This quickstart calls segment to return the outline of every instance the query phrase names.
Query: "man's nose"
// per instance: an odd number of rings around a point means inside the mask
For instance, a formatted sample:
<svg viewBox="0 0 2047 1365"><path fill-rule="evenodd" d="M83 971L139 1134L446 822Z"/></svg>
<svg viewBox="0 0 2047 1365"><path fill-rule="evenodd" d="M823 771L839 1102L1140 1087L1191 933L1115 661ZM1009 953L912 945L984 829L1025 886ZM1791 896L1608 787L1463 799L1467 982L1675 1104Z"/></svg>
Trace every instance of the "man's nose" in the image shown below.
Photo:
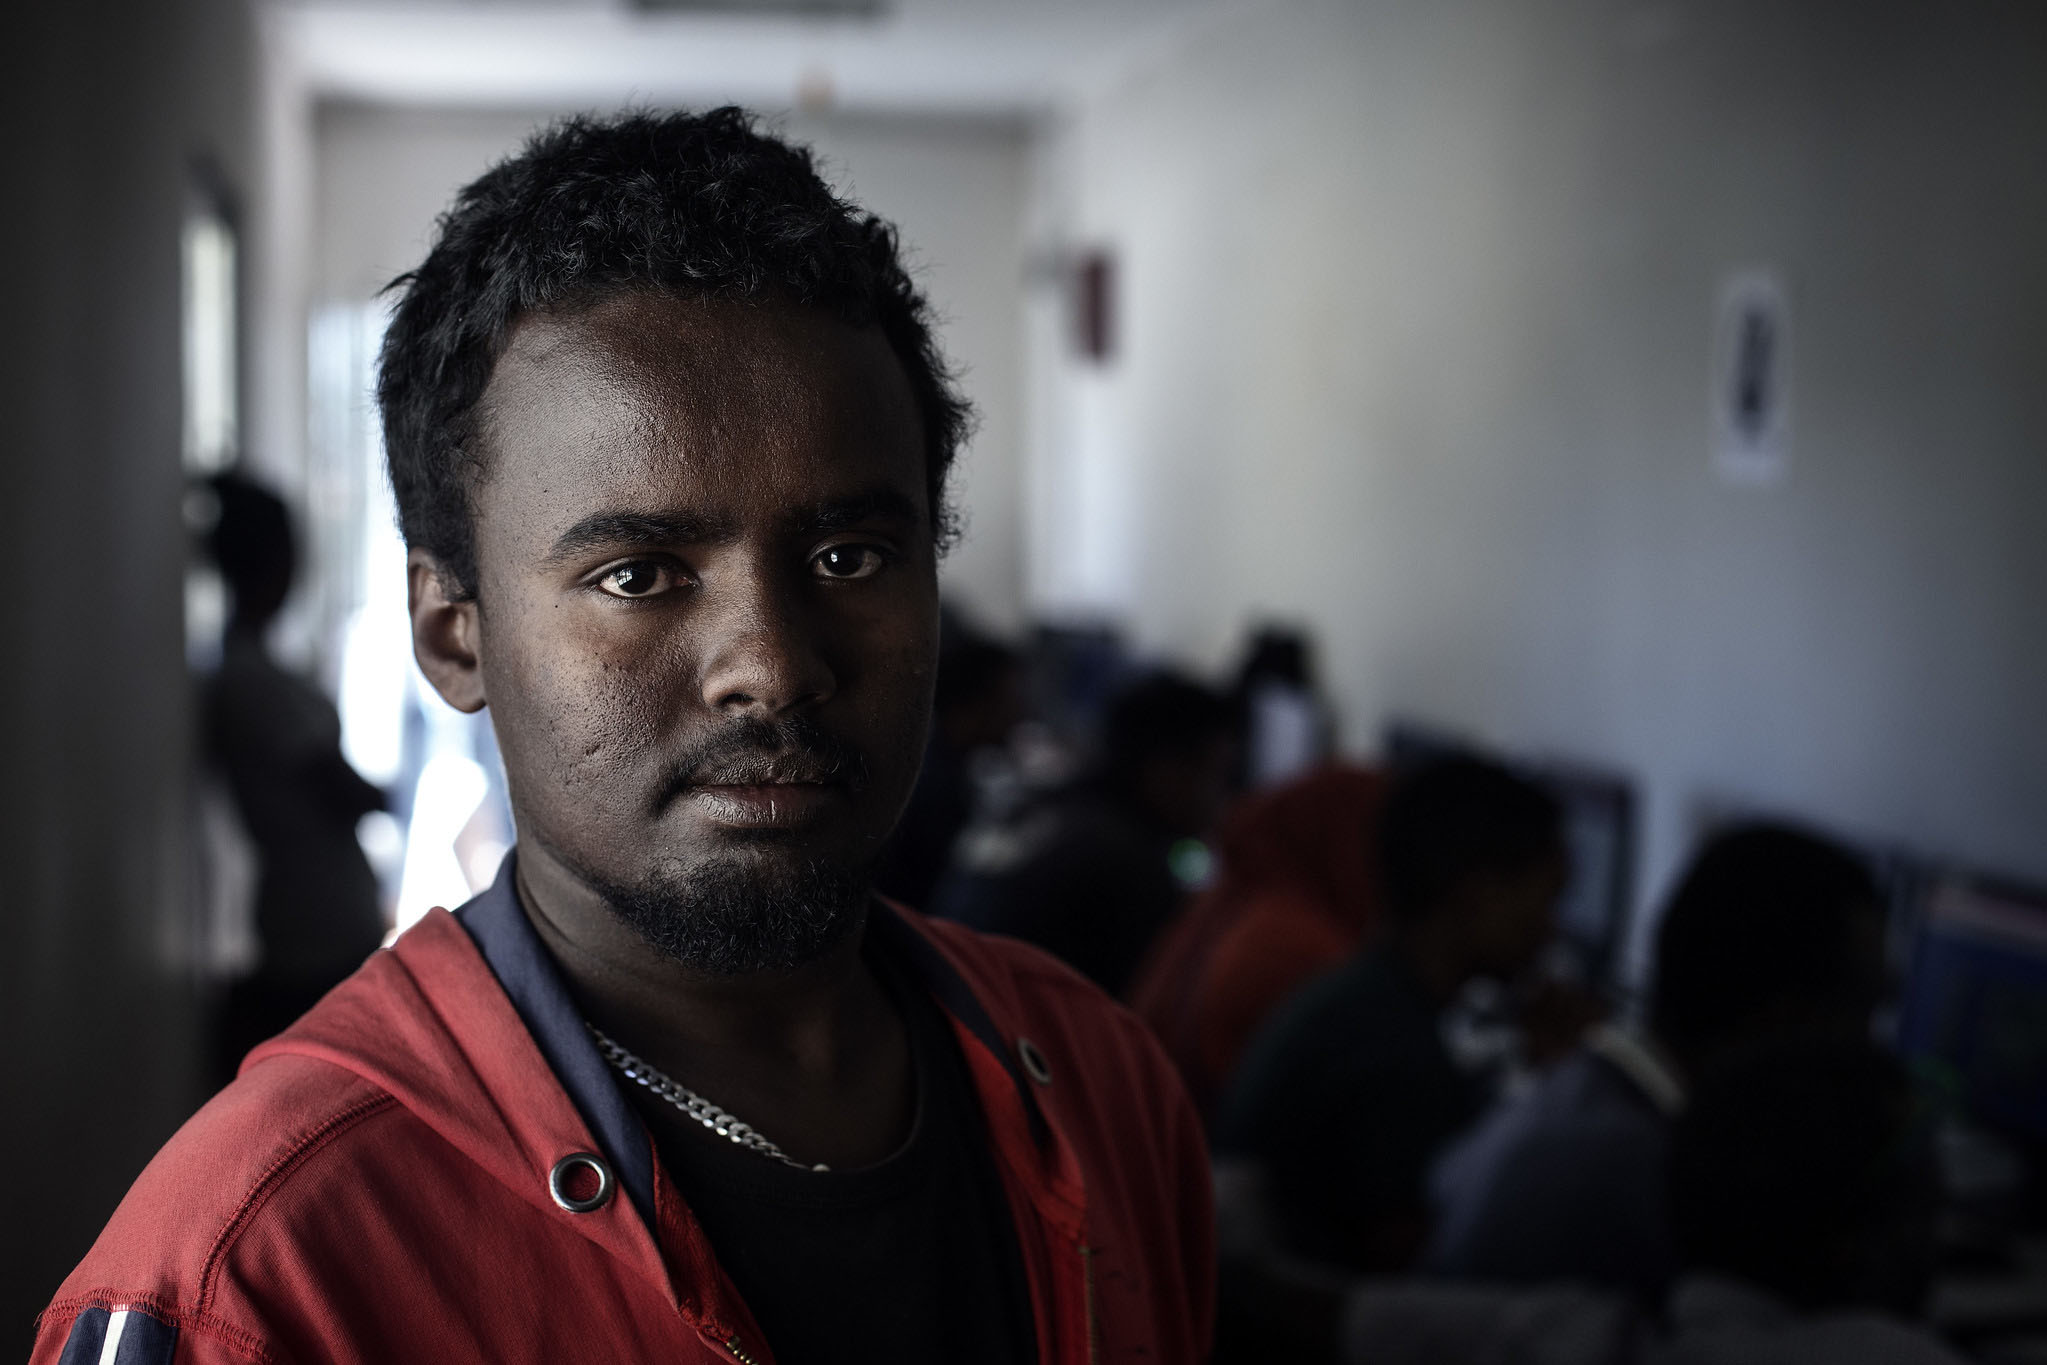
<svg viewBox="0 0 2047 1365"><path fill-rule="evenodd" d="M750 576L746 582L727 582L712 613L700 615L694 624L703 631L702 701L709 707L734 717L749 714L771 719L822 704L836 692L836 680L808 615L774 583Z"/></svg>

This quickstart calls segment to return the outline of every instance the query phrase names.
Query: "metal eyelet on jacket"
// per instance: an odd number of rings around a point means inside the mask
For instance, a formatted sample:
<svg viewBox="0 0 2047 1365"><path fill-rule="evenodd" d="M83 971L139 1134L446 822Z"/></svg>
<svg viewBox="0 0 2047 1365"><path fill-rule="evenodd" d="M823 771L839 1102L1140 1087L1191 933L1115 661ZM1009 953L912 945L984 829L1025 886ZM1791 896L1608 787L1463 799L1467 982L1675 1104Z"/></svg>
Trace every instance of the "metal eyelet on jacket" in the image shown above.
<svg viewBox="0 0 2047 1365"><path fill-rule="evenodd" d="M1044 1055L1034 1042L1027 1038L1019 1037L1016 1044L1017 1052L1026 1073L1041 1086L1051 1084L1052 1072Z"/></svg>
<svg viewBox="0 0 2047 1365"><path fill-rule="evenodd" d="M610 1201L615 1187L615 1179L607 1164L600 1158L590 1153L576 1152L561 1158L551 1170L548 1181L550 1195L559 1207L571 1213L589 1213L602 1208ZM568 1189L568 1182L577 1172L586 1170L595 1174L598 1184L594 1192L583 1198L572 1197Z"/></svg>

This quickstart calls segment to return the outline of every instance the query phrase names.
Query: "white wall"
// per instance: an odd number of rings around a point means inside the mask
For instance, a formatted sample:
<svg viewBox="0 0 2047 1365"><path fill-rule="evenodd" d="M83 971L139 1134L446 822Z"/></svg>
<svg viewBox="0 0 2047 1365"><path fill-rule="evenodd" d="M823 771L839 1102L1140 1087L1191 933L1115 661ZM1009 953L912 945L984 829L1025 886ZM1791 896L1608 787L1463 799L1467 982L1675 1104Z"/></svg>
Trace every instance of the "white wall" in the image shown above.
<svg viewBox="0 0 2047 1365"><path fill-rule="evenodd" d="M994 627L1013 630L1022 620L1017 481L1021 447L1022 231L1027 149L1022 128L1003 122L804 118L783 124L788 135L817 148L834 183L857 202L898 224L912 265L942 318L941 343L982 416L954 483L968 535L943 566L947 594ZM424 257L434 220L461 185L515 148L545 115L333 106L322 108L316 123L316 301L362 301Z"/></svg>
<svg viewBox="0 0 2047 1365"><path fill-rule="evenodd" d="M244 365L246 434L243 455L249 470L289 494L303 495L307 482L306 334L313 233L313 96L295 51L282 34L279 9L267 6L256 10L259 59L253 81L253 148L247 214L248 242L246 330Z"/></svg>
<svg viewBox="0 0 2047 1365"><path fill-rule="evenodd" d="M1122 353L1107 369L1077 363L1060 342L1054 299L1034 302L1026 578L1033 607L1122 616L1146 647L1219 664L1253 616L1275 611L1315 627L1351 748L1365 749L1390 713L1448 723L1519 750L1568 753L1632 770L1648 794L1647 891L1660 889L1707 799L1755 801L2047 880L2047 178L2043 26L2014 6L1482 0L1303 1L1237 17L1078 108L1049 134L1033 169L1032 229L1045 248L1109 244L1122 265ZM1707 393L1711 303L1720 273L1754 263L1781 269L1793 294L1795 446L1788 480L1773 488L1732 488L1711 470Z"/></svg>
<svg viewBox="0 0 2047 1365"><path fill-rule="evenodd" d="M1023 624L1020 472L1023 446L1024 228L1028 145L1023 129L1007 123L918 124L905 121L810 120L791 122L789 134L816 147L843 193L899 225L912 268L939 315L941 345L978 411L979 427L960 459L953 485L965 536L942 564L945 594L993 629L1012 633Z"/></svg>

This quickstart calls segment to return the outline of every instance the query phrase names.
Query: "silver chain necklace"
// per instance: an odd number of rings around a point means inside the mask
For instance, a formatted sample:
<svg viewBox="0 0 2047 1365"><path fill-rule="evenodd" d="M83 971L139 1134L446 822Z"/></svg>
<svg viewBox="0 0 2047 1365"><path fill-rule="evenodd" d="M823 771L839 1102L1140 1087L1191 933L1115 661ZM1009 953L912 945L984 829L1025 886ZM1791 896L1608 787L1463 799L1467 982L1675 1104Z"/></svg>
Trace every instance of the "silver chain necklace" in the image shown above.
<svg viewBox="0 0 2047 1365"><path fill-rule="evenodd" d="M636 1082L713 1132L750 1151L796 1169L811 1172L827 1172L829 1168L825 1163L807 1164L794 1160L758 1131L624 1048L591 1023L584 1023L607 1062L628 1079Z"/></svg>

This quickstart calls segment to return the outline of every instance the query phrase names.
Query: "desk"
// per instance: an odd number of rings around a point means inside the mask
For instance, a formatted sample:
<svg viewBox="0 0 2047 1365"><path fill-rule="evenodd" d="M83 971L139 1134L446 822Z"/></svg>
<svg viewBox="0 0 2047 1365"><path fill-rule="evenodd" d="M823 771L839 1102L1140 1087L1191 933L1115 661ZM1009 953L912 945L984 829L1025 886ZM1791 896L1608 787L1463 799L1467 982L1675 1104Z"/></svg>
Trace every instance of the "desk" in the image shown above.
<svg viewBox="0 0 2047 1365"><path fill-rule="evenodd" d="M1928 1311L1933 1327L1981 1360L1998 1365L2047 1365L2047 1236L2035 1235L2020 1240L2011 1267L1995 1271L1952 1272L1941 1275L1936 1281Z"/></svg>

